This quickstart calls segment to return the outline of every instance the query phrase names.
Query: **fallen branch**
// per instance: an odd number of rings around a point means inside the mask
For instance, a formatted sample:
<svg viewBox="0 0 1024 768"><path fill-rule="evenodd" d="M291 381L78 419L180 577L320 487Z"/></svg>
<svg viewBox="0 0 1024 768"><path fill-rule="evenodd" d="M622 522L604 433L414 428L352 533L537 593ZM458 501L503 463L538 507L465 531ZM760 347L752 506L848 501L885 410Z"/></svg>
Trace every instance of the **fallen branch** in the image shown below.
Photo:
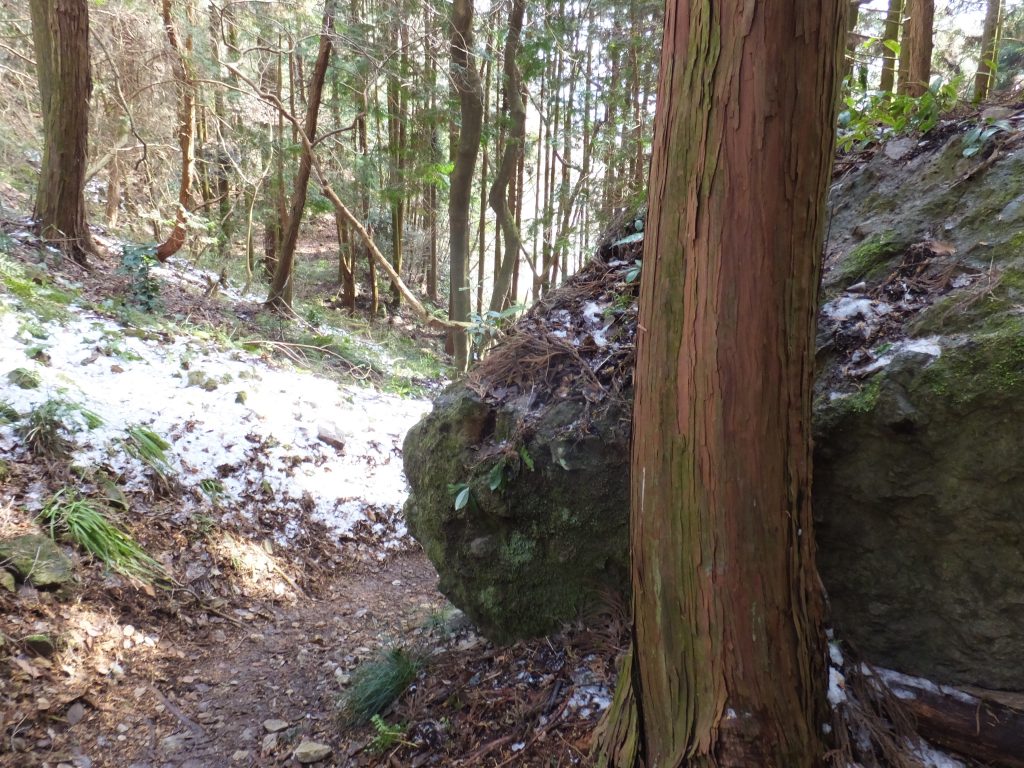
<svg viewBox="0 0 1024 768"><path fill-rule="evenodd" d="M924 680L882 670L877 670L880 676L899 699L903 707L916 721L916 729L919 735L931 743L958 754L1001 768L1024 768L1024 711L1007 705L983 695L979 697L948 686L939 686Z"/></svg>

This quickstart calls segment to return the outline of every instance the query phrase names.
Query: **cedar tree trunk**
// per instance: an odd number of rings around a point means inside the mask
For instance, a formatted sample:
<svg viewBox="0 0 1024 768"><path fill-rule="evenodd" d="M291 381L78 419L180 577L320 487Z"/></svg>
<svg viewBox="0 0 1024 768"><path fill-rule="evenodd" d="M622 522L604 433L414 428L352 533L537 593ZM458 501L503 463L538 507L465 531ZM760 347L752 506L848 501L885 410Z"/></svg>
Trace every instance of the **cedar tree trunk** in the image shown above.
<svg viewBox="0 0 1024 768"><path fill-rule="evenodd" d="M931 76L931 64L933 45L933 28L935 5L934 0L908 0L907 7L908 15L905 38L903 44L907 50L907 75L906 82L900 84L899 92L915 97L922 95L928 89Z"/></svg>
<svg viewBox="0 0 1024 768"><path fill-rule="evenodd" d="M631 477L634 645L600 738L602 765L721 768L807 768L823 764L827 685L822 592L816 569L811 510L811 398L816 302L825 216L824 197L830 175L847 0L708 2L670 0L667 4L641 288Z"/></svg>
<svg viewBox="0 0 1024 768"><path fill-rule="evenodd" d="M471 52L473 45L473 0L454 0L452 8L451 51L451 74L453 83L459 98L461 119L449 194L450 246L450 321L467 322L471 311L471 293L469 287L470 231L470 210L475 167L481 140L483 112L483 95L480 77ZM462 371L467 368L469 359L469 341L464 329L451 330L456 369Z"/></svg>
<svg viewBox="0 0 1024 768"><path fill-rule="evenodd" d="M88 228L84 198L87 158L89 103L92 88L89 51L89 19L87 0L32 0L29 4L37 66L37 77L40 90L44 140L40 175L33 214L42 240L57 244L62 250L83 265L95 250Z"/></svg>
<svg viewBox="0 0 1024 768"><path fill-rule="evenodd" d="M987 98L995 72L994 64L998 54L997 42L1001 16L1001 0L988 0L981 43L981 51L978 69L975 79L974 102L981 102Z"/></svg>

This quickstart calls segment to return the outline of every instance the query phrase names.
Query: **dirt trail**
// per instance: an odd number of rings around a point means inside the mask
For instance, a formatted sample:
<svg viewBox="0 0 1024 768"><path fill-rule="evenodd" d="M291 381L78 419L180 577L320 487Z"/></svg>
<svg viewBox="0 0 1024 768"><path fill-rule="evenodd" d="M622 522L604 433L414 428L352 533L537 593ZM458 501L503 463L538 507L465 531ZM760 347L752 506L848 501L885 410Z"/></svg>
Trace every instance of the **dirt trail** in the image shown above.
<svg viewBox="0 0 1024 768"><path fill-rule="evenodd" d="M437 576L419 551L397 555L381 568L364 563L349 571L334 573L314 597L303 596L291 606L260 602L224 613L241 617L236 621L213 615L205 621L180 616L145 628L161 638L155 648L115 667L98 685L50 716L45 735L34 726L12 745L20 750L0 756L1 766L55 765L166 768L215 768L221 766L271 766L293 764L291 756L299 742L309 739L332 747L332 756L318 765L346 765L351 747L336 719L336 706L349 670L387 643L415 632L444 601L434 588ZM271 736L263 723L279 719L281 730ZM121 617L122 630L129 625L130 617Z"/></svg>

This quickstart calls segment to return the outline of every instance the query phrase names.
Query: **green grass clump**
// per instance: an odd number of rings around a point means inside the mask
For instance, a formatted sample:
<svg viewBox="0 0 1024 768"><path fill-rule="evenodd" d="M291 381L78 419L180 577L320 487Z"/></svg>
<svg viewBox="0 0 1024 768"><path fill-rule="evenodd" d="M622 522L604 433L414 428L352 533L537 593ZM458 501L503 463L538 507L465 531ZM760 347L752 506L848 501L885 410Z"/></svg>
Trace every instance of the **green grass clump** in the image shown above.
<svg viewBox="0 0 1024 768"><path fill-rule="evenodd" d="M33 371L20 367L12 370L8 373L7 377L10 382L21 389L38 389L42 383L39 375Z"/></svg>
<svg viewBox="0 0 1024 768"><path fill-rule="evenodd" d="M16 422L21 418L20 414L8 403L4 401L0 401L0 424L8 424Z"/></svg>
<svg viewBox="0 0 1024 768"><path fill-rule="evenodd" d="M420 656L403 647L396 646L383 651L376 659L364 663L356 669L352 676L351 685L341 701L341 714L349 724L364 724L387 709L405 690L416 677L424 662Z"/></svg>
<svg viewBox="0 0 1024 768"><path fill-rule="evenodd" d="M140 425L135 425L126 429L122 444L126 453L140 461L153 471L162 480L168 480L174 475L166 451L171 448L170 443L154 432Z"/></svg>
<svg viewBox="0 0 1024 768"><path fill-rule="evenodd" d="M38 522L47 526L52 538L63 535L87 551L110 568L130 578L148 584L156 580L166 580L167 576L165 569L154 559L129 535L114 524L107 516L102 507L87 499L80 498L72 491L63 489L55 494L45 506L38 517Z"/></svg>
<svg viewBox="0 0 1024 768"><path fill-rule="evenodd" d="M59 400L50 399L46 401L28 413L27 417L17 428L17 433L24 442L26 448L31 455L38 458L56 460L65 460L69 458L74 444L68 436L69 429L65 422L67 417L66 404Z"/></svg>

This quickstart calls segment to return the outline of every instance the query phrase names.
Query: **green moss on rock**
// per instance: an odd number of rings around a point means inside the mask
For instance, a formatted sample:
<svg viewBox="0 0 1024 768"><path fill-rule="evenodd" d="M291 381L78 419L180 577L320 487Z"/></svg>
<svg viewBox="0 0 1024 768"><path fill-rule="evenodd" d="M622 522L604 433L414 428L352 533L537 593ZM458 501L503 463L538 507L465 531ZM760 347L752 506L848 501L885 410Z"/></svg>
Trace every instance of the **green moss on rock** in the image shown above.
<svg viewBox="0 0 1024 768"><path fill-rule="evenodd" d="M891 229L869 237L850 251L838 264L832 282L847 284L874 276L875 272L883 269L894 256L903 253L910 244L909 240Z"/></svg>

